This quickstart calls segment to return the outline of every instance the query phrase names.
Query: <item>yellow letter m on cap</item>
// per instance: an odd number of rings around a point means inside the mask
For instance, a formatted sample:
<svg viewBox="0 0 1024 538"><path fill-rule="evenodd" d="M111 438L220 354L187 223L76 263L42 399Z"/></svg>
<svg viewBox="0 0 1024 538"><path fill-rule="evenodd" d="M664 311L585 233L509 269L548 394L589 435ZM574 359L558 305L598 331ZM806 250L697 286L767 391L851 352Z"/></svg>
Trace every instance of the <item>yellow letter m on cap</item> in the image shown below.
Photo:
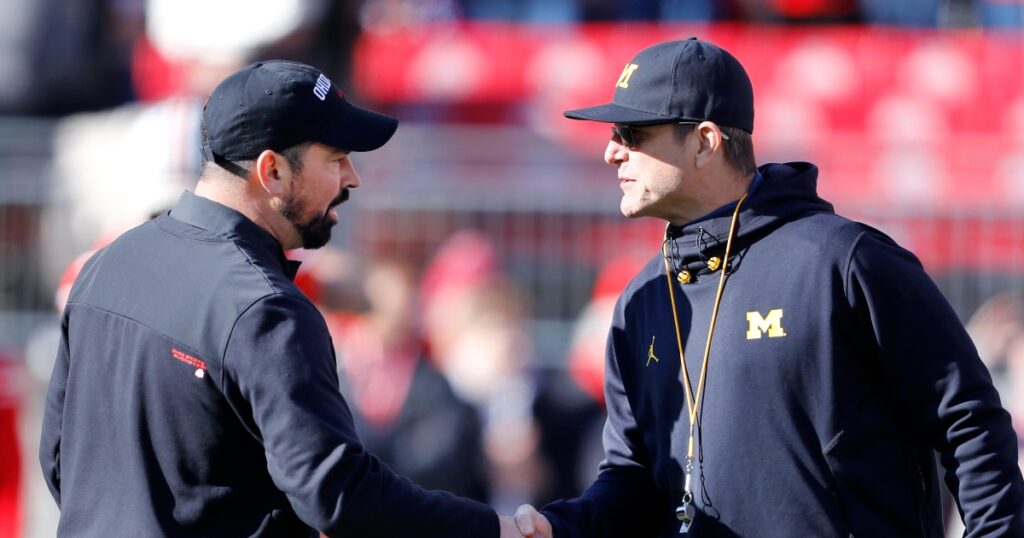
<svg viewBox="0 0 1024 538"><path fill-rule="evenodd" d="M630 78L639 66L635 64L630 63L625 66L616 84L617 87L628 88L628 83Z"/></svg>
<svg viewBox="0 0 1024 538"><path fill-rule="evenodd" d="M745 335L747 339L760 339L765 332L770 338L787 336L781 324L783 313L783 309L774 309L769 311L767 317L762 317L759 312L747 312L746 317L748 324L748 330Z"/></svg>

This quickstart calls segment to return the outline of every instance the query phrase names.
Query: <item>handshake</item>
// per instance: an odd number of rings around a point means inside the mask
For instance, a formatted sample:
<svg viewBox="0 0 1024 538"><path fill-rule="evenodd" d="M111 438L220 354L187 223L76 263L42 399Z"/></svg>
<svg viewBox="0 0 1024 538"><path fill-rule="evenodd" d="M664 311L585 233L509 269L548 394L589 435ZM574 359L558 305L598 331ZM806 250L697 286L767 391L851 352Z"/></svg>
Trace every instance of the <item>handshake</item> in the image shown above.
<svg viewBox="0 0 1024 538"><path fill-rule="evenodd" d="M548 520L531 505L521 505L513 517L499 515L500 533L500 538L552 538L552 527Z"/></svg>

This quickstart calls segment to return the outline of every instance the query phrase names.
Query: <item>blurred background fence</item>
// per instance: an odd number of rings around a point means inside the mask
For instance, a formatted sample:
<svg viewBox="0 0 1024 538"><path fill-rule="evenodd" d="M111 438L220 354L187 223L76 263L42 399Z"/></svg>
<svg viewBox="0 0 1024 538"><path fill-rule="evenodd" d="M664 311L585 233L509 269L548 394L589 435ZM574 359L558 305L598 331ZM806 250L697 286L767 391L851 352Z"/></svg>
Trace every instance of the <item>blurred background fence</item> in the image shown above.
<svg viewBox="0 0 1024 538"><path fill-rule="evenodd" d="M537 360L556 367L564 358L569 328L589 298L601 264L626 252L649 256L658 248L663 226L659 221L625 220L618 211L618 190L613 171L598 161L599 150L589 157L566 152L526 128L479 125L404 125L392 145L379 153L356 156L365 183L346 207L334 241L362 259L398 255L421 268L442 243L459 230L480 230L498 249L504 268L528 293L537 330ZM960 207L955 191L948 202L938 205L833 200L841 213L878 227L918 254L964 320L987 298L1004 291L1024 291L1024 212L993 195L990 206L972 203ZM59 203L49 195L54 119L5 118L0 120L0 169L5 170L0 189L0 343L22 348L38 322L53 319L55 281L47 279L45 251L42 247L43 215ZM821 182L827 192L839 173L824 167ZM963 182L963 191L979 188L968 179ZM865 185L860 194L865 199L871 194Z"/></svg>

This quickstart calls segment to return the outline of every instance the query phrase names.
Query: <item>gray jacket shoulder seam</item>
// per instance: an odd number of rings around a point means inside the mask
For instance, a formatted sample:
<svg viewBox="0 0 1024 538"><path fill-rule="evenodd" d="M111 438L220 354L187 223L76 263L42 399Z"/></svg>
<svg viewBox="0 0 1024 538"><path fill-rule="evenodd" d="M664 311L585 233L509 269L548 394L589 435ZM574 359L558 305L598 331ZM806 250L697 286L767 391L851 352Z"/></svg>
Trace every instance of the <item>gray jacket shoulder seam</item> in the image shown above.
<svg viewBox="0 0 1024 538"><path fill-rule="evenodd" d="M79 301L69 301L68 306L73 304L92 309L125 319L151 330L180 345L188 348L193 352L205 357L208 355L203 350L195 349L193 346L174 337L161 330L135 318L122 313L116 312L90 303ZM221 363L223 366L223 357L221 356Z"/></svg>

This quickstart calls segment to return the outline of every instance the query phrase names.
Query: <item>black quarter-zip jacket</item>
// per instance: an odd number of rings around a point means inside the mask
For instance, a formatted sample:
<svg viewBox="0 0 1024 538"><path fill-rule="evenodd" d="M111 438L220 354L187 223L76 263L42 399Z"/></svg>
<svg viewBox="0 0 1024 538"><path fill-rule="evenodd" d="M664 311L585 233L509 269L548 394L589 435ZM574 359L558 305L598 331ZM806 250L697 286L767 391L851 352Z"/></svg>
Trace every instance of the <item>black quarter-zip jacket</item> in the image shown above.
<svg viewBox="0 0 1024 538"><path fill-rule="evenodd" d="M58 537L287 537L327 535L365 537L431 536L498 537L498 519L490 507L445 493L425 491L394 473L361 447L349 410L339 388L333 347L323 317L291 281L298 264L287 261L277 240L237 211L186 192L171 212L130 231L92 257L76 281L62 319L62 337L48 393L39 455L46 481L61 510Z"/></svg>
<svg viewBox="0 0 1024 538"><path fill-rule="evenodd" d="M816 193L817 168L805 162L762 166L760 185L743 203L711 347L705 388L698 418L698 444L693 486L697 515L688 537L943 537L935 449L949 472L944 476L964 515L968 537L1024 536L1024 486L1018 466L1016 437L987 372L953 310L913 256L879 231L840 217ZM578 499L554 503L544 508L558 538L681 536L674 511L681 502L689 420L663 256L659 252L632 281L619 299L608 339L606 393L609 416L604 435L606 457L596 482ZM708 269L711 257L723 257L732 211L668 230L673 275L687 269L693 277L685 285L672 278L685 361L695 393L721 271Z"/></svg>

